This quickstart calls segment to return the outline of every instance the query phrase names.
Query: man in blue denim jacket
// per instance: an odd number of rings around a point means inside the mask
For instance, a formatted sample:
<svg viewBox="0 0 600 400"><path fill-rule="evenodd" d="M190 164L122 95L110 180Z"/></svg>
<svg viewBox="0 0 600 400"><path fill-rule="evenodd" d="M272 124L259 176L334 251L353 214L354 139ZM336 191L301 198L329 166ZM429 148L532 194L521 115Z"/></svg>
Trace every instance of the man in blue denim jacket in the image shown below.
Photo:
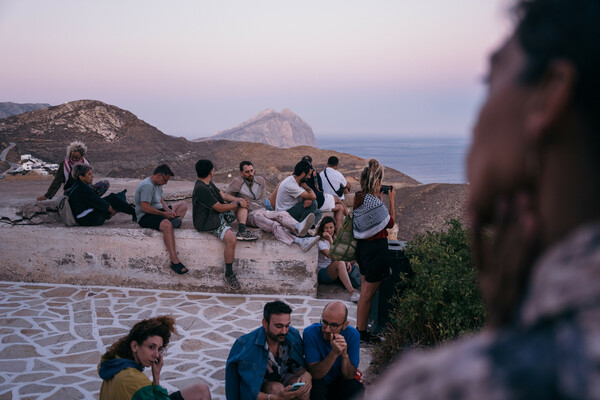
<svg viewBox="0 0 600 400"><path fill-rule="evenodd" d="M280 301L266 303L263 312L262 327L242 336L236 340L229 354L226 366L226 396L228 400L278 400L297 399L308 400L310 396L311 382L311 375L305 370L303 343L298 331L290 325L292 309L286 304ZM305 384L296 389L291 385L298 382Z"/></svg>

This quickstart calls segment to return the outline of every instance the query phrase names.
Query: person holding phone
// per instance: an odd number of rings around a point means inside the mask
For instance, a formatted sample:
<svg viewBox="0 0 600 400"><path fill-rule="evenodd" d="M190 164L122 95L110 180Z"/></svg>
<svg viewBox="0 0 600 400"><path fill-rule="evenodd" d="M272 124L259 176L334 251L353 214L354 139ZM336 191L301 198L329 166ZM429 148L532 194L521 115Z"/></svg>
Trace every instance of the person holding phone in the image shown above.
<svg viewBox="0 0 600 400"><path fill-rule="evenodd" d="M210 400L211 396L208 386L203 383L198 383L180 390L169 395L165 388L160 386L160 373L164 364L163 353L169 342L171 334L175 332L175 320L169 316L159 316L136 323L127 335L111 345L106 353L102 357L98 366L99 376L103 379L99 397L99 400L163 399L168 400ZM152 381L142 372L146 368L152 368Z"/></svg>
<svg viewBox="0 0 600 400"><path fill-rule="evenodd" d="M309 400L312 384L312 377L305 367L303 343L299 331L290 326L292 307L281 301L274 301L264 304L262 326L249 333L238 338L230 350L226 365L225 387L227 400L287 400L294 399Z"/></svg>
<svg viewBox="0 0 600 400"><path fill-rule="evenodd" d="M387 229L394 227L394 206L395 192L393 186L388 187L387 193L383 194L381 190L384 168L376 159L370 159L367 167L362 170L360 180L361 190L357 192L354 199L353 224L354 235L357 240L356 259L360 267L361 279L361 295L357 305L357 328L360 333L361 341L368 343L378 343L381 339L367 330L367 321L373 299L382 281L391 275L388 257ZM389 201L389 210L385 205L382 199L385 194Z"/></svg>
<svg viewBox="0 0 600 400"><path fill-rule="evenodd" d="M333 302L326 305L322 313L321 322L310 325L304 330L303 337L307 367L313 378L312 385L311 400L342 400L354 398L364 392L364 387L360 381L354 378L360 361L360 335L354 327L350 326L347 319L348 313L347 307L342 302Z"/></svg>

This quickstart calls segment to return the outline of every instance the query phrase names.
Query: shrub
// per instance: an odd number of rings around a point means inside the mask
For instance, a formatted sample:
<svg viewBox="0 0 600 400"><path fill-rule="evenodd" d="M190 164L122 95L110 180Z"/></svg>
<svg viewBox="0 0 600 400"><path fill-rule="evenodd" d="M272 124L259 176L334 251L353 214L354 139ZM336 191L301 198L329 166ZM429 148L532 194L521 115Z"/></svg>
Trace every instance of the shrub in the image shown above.
<svg viewBox="0 0 600 400"><path fill-rule="evenodd" d="M394 356L403 350L415 347L427 347L472 331L480 329L484 323L484 308L478 285L476 272L472 263L467 232L458 220L447 220L448 230L440 232L429 232L415 237L404 249L414 274L409 278L405 278L396 285L397 293L391 301L390 322L384 334L386 340L374 351L375 368L380 370L391 361Z"/></svg>

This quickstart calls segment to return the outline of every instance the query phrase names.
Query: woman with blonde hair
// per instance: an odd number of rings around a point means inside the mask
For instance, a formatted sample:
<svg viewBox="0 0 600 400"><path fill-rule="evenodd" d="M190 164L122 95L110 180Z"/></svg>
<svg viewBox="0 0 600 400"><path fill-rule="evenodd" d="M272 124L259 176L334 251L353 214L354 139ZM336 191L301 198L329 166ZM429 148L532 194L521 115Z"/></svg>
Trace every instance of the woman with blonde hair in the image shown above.
<svg viewBox="0 0 600 400"><path fill-rule="evenodd" d="M381 339L367 331L367 321L373 299L382 281L390 276L390 269L388 257L387 229L394 226L394 186L386 187L386 191L382 192L382 182L384 171L383 166L375 159L370 159L367 167L363 169L360 179L361 189L355 196L353 213L354 217L353 228L354 235L357 240L356 259L360 267L361 279L361 293L357 308L357 328L360 334L361 341L368 343L378 343ZM381 199L384 192L389 197L389 211Z"/></svg>
<svg viewBox="0 0 600 400"><path fill-rule="evenodd" d="M73 168L77 165L82 164L90 165L85 156L87 152L87 147L83 142L77 141L73 141L67 146L65 159L59 164L59 167L54 179L47 191L44 195L37 197L37 201L52 199L59 189L62 184L64 184L63 188L65 192L74 184L76 180L72 175ZM110 187L108 180L103 180L89 186L100 198Z"/></svg>
<svg viewBox="0 0 600 400"><path fill-rule="evenodd" d="M206 384L198 383L168 395L167 391L160 386L160 373L164 363L163 356L164 351L170 340L171 334L175 332L175 320L170 316L160 316L137 322L127 335L111 345L107 352L103 355L98 366L99 375L103 380L98 400L147 400L151 399L190 400L211 400L209 388ZM150 367L152 371L153 382L142 372L145 367Z"/></svg>

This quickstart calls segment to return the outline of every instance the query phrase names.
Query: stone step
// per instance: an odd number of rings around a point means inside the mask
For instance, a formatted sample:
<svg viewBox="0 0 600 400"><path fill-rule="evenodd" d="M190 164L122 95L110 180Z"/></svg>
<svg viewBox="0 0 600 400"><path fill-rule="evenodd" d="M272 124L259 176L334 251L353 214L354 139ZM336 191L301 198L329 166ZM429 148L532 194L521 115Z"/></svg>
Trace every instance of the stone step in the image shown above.
<svg viewBox="0 0 600 400"><path fill-rule="evenodd" d="M186 291L221 293L231 292L224 282L223 242L209 234L190 229L191 222L187 214L181 229L175 230L176 244L179 258L190 270L187 274L177 275L169 267L168 255L160 232L141 228L131 222L115 224L109 223L100 227L68 227L58 224L32 225L16 225L0 224L0 251L2 258L0 269L0 280L28 282L63 283L82 285L121 286ZM236 294L255 294L304 295L317 297L317 245L304 254L296 244L289 246L275 239L271 234L256 230L261 237L255 242L237 242L234 269L242 287Z"/></svg>

